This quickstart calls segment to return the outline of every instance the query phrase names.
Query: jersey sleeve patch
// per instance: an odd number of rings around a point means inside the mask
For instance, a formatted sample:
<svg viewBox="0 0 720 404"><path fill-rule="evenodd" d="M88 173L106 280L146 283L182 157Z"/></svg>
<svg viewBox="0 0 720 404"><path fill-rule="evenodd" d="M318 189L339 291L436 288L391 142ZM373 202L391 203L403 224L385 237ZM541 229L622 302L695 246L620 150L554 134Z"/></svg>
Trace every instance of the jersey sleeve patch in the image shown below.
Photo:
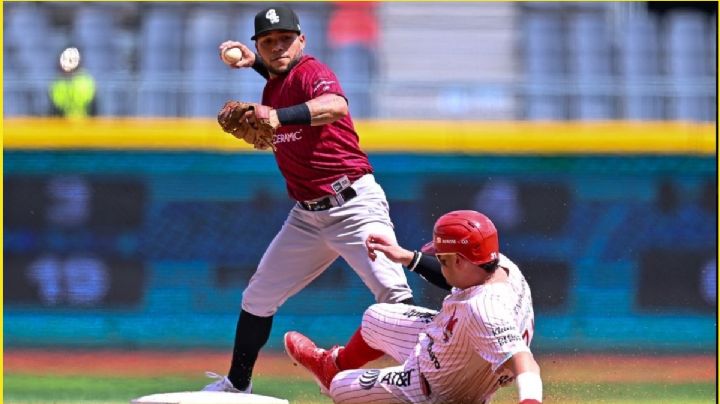
<svg viewBox="0 0 720 404"><path fill-rule="evenodd" d="M311 85L311 89L312 97L315 98L321 95L330 93L334 94L343 95L339 85L337 81L334 77L318 77L313 80Z"/></svg>
<svg viewBox="0 0 720 404"><path fill-rule="evenodd" d="M298 73L301 77L302 86L305 93L311 99L326 94L336 94L346 98L335 73L327 66L313 59L311 59L302 65L302 69Z"/></svg>

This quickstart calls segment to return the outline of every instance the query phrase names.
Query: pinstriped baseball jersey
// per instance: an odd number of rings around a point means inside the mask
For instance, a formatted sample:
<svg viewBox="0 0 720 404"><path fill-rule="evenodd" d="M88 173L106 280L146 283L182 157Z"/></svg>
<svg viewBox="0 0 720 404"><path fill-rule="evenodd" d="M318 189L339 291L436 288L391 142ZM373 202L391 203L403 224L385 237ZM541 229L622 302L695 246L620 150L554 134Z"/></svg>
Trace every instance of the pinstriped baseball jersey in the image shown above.
<svg viewBox="0 0 720 404"><path fill-rule="evenodd" d="M498 373L494 372L508 359L518 352L529 352L529 344L532 338L534 317L530 288L515 264L501 254L498 270L507 270L508 278L506 282L491 283L461 290L455 288L444 301L441 311L419 336L420 351L417 358L419 370L430 385L433 396L446 398L456 402L482 402L490 398L498 388L510 381L510 372Z"/></svg>
<svg viewBox="0 0 720 404"><path fill-rule="evenodd" d="M532 339L534 318L530 289L519 269L505 255L500 255L498 271L507 270L508 276L506 281L476 286L462 290L454 289L444 302L439 313L415 306L380 304L372 305L365 313L362 324L363 337L369 345L390 355L403 364L399 366L371 371L362 369L341 372L333 380L330 391L334 402L353 404L373 402L382 403L488 403L497 389L512 381L511 373L507 370L496 372L501 365L517 352L529 352L529 345Z"/></svg>

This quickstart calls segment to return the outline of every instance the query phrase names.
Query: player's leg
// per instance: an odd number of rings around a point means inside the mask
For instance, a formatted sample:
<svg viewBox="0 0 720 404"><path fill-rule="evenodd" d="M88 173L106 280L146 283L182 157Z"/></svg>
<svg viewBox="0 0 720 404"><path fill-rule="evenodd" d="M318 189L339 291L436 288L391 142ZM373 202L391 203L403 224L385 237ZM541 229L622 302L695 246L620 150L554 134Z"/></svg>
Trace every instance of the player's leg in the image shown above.
<svg viewBox="0 0 720 404"><path fill-rule="evenodd" d="M335 356L335 363L339 370L357 369L372 361L380 358L385 354L383 351L371 347L365 340L362 335L362 325L355 332L344 347L339 348Z"/></svg>
<svg viewBox="0 0 720 404"><path fill-rule="evenodd" d="M369 346L377 350L384 352L399 362L403 362L411 356L418 341L418 336L434 318L437 312L423 307L400 304L391 304L381 303L370 306L364 313L360 330L363 341Z"/></svg>
<svg viewBox="0 0 720 404"><path fill-rule="evenodd" d="M285 347L286 351L296 364L300 365L311 373L320 387L322 393L330 396L337 403L367 403L371 402L386 403L402 403L407 401L401 399L402 395L390 388L394 385L398 387L411 384L409 379L411 372L404 372L402 366L388 369L360 370L354 369L340 373L337 368L331 360L332 353L336 348L328 350L317 347L311 339L297 332L292 331L285 334Z"/></svg>
<svg viewBox="0 0 720 404"><path fill-rule="evenodd" d="M331 216L338 222L328 228L325 233L329 243L351 266L372 292L378 302L415 304L402 267L381 255L374 261L369 259L365 245L365 241L370 234L383 234L392 240L396 240L391 219L389 215L389 206L383 190L375 181L373 175L366 175L353 184L358 196L341 207L332 210ZM360 327L338 356L338 365L342 370L356 368L380 357L384 354L368 346L362 338Z"/></svg>
<svg viewBox="0 0 720 404"><path fill-rule="evenodd" d="M345 347L334 347L328 350L320 348L309 338L297 332L289 332L285 334L285 349L294 362L302 366L312 373L324 393L339 379L341 370L352 370L357 368L348 369L349 366L361 366L368 362L359 353L370 351L381 353L385 352L392 356L396 361L408 363L415 360L414 352L417 345L417 336L436 315L435 311L420 307L401 304L385 304L373 304L364 314L361 326ZM343 402L361 402L363 391L373 387L375 381L379 380L378 401L383 402L396 402L387 398L396 396L397 391L386 397L380 391L388 386L408 387L410 372L401 372L396 369L386 376L373 378L381 373L363 374L363 371L351 373L343 372L346 377L337 387ZM415 384L416 392L407 394L417 394L419 384ZM415 365L407 369L417 369Z"/></svg>
<svg viewBox="0 0 720 404"><path fill-rule="evenodd" d="M365 245L365 241L370 234L383 234L392 240L396 240L391 220L389 214L389 207L383 190L374 180L373 175L366 175L354 183L353 188L357 189L357 196L342 206L329 211L330 219L334 222L326 227L323 234L327 243L343 257L372 292L377 302L397 303L401 302L412 304L412 292L409 287L402 265L394 263L381 254L373 261L369 259Z"/></svg>
<svg viewBox="0 0 720 404"><path fill-rule="evenodd" d="M309 212L302 211L296 207L291 212L285 223L264 254L256 271L243 293L242 310L237 323L232 361L228 377L236 388L243 389L249 385L253 369L259 350L266 344L272 325L272 317L279 307L290 297L302 289L324 271L337 257L337 253L328 248L318 236L319 230L307 221Z"/></svg>
<svg viewBox="0 0 720 404"><path fill-rule="evenodd" d="M417 336L434 317L437 312L426 308L400 304L374 304L365 311L361 325L346 345L337 351L335 362L340 370L356 369L386 353L399 362L406 360L412 352L417 342Z"/></svg>
<svg viewBox="0 0 720 404"><path fill-rule="evenodd" d="M417 370L405 364L398 366L381 369L359 369L343 371L334 377L329 390L329 395L335 404L355 404L378 403L396 404L411 403L419 403L425 401L420 388L420 381Z"/></svg>

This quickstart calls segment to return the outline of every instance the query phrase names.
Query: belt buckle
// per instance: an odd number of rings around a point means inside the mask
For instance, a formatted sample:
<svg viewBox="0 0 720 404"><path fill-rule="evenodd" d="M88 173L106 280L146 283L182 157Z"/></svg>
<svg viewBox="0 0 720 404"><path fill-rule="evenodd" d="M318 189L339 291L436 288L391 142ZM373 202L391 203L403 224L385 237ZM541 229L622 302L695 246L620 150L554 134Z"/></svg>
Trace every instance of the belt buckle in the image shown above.
<svg viewBox="0 0 720 404"><path fill-rule="evenodd" d="M310 202L304 202L307 209L311 211L316 211L319 205L320 205L320 201L314 201Z"/></svg>
<svg viewBox="0 0 720 404"><path fill-rule="evenodd" d="M322 199L314 201L305 201L301 202L301 203L306 210L312 211L316 211L327 210L326 206L331 204L330 203L327 197Z"/></svg>

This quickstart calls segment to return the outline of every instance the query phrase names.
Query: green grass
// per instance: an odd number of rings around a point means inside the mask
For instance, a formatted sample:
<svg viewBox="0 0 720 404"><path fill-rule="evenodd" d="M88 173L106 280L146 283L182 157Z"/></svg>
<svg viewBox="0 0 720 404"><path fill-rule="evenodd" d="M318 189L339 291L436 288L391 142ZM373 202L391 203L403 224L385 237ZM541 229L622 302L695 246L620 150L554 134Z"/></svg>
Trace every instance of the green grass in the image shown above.
<svg viewBox="0 0 720 404"><path fill-rule="evenodd" d="M715 403L716 387L712 382L699 383L668 384L660 383L544 383L544 401L550 403L579 403L586 404L590 403L617 404L643 404L647 403L668 404L688 404ZM501 389L493 403L516 403L516 387Z"/></svg>
<svg viewBox="0 0 720 404"><path fill-rule="evenodd" d="M203 378L163 377L149 378L75 376L62 376L50 375L44 376L8 373L4 374L4 402L22 404L67 404L80 402L84 404L127 404L131 399L150 394L181 391L193 391L201 389L208 381ZM253 380L255 393L288 399L293 403L331 403L331 401L320 394L319 389L312 380L290 380L283 378L257 378Z"/></svg>
<svg viewBox="0 0 720 404"><path fill-rule="evenodd" d="M19 404L68 404L73 403L92 404L127 404L133 398L145 395L166 392L198 390L205 384L205 380L198 378L167 377L147 378L58 376L52 375L44 376L17 374L4 374L4 402ZM689 404L714 403L717 391L714 383L665 384L661 383L558 383L547 382L544 388L545 401L549 403L616 404L658 403L663 404ZM257 378L253 381L255 393L288 399L292 404L323 404L330 403L329 399L319 394L318 388L312 381L277 378ZM492 404L516 403L516 390L513 385L499 392Z"/></svg>

